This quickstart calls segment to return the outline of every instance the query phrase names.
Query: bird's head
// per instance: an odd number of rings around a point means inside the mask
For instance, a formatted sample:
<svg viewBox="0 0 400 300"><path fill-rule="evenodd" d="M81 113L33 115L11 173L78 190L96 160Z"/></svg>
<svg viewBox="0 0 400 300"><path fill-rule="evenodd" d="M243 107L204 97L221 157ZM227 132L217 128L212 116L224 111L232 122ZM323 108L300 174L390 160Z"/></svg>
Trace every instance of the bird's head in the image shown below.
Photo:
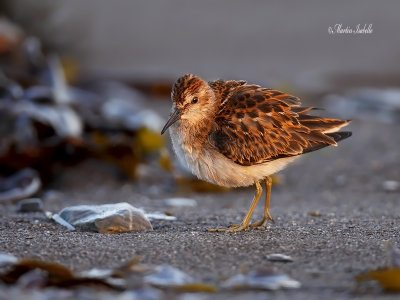
<svg viewBox="0 0 400 300"><path fill-rule="evenodd" d="M188 74L179 78L174 84L171 96L173 102L172 109L172 113L169 119L165 125L161 133L162 134L173 124L178 120L182 120L189 124L196 124L202 120L210 117L215 109L214 103L216 100L215 94L209 84L196 75Z"/></svg>

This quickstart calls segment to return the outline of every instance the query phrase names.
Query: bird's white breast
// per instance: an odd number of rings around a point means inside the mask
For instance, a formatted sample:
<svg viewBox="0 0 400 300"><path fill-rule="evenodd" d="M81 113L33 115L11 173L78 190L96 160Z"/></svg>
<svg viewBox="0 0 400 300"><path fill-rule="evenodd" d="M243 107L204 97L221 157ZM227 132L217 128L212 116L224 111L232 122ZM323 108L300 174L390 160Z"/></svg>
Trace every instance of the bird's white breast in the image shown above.
<svg viewBox="0 0 400 300"><path fill-rule="evenodd" d="M249 166L243 166L235 163L222 154L212 145L208 141L201 144L197 143L195 139L187 134L184 134L180 124L178 122L170 127L170 132L173 148L179 160L199 178L206 181L219 185L229 187L249 186L255 182L263 179L267 176L277 172L284 168L289 163L297 157L283 158L260 164Z"/></svg>

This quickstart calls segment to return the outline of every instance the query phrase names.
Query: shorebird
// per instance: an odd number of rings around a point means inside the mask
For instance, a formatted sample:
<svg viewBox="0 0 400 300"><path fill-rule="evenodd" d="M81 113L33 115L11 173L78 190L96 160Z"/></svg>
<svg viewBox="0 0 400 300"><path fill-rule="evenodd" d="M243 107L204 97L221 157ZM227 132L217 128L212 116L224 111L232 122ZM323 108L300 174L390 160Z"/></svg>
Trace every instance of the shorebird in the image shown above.
<svg viewBox="0 0 400 300"><path fill-rule="evenodd" d="M219 80L207 82L192 73L179 78L174 85L171 95L172 103L171 116L162 130L161 135L169 128L173 147L178 159L192 171L200 179L225 187L242 187L255 184L256 192L250 208L241 224L234 224L228 228L210 229L209 231L237 232L251 228L264 229L269 220L274 221L269 213L270 197L272 181L270 175L279 171L303 154L329 146L337 146L337 142L351 136L351 132L337 132L340 128L349 124L349 120L343 120L321 117L309 114L313 107L302 107L299 98L282 92L241 81L229 81ZM260 181L264 180L266 185L266 198L263 220L249 224L252 213L262 193Z"/></svg>

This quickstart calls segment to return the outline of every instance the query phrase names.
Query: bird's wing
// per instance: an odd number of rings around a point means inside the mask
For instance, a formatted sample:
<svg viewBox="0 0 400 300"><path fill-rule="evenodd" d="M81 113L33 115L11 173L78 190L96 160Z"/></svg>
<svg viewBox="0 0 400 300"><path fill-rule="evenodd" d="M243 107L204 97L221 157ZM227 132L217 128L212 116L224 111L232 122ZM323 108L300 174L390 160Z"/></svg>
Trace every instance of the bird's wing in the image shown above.
<svg viewBox="0 0 400 300"><path fill-rule="evenodd" d="M306 114L312 108L300 107L300 100L296 97L274 90L262 88L255 85L250 85L240 82L235 86L229 81L231 87L224 89L219 87L216 94L220 96L225 94L227 98L221 98L221 107L215 118L214 128L210 133L208 138L222 154L240 165L253 165L284 157L293 156L312 151L330 145L336 145L336 141L340 140L350 135L350 133L325 133L323 132L335 131L341 127L347 125L348 121L323 118ZM212 84L209 85L214 88Z"/></svg>

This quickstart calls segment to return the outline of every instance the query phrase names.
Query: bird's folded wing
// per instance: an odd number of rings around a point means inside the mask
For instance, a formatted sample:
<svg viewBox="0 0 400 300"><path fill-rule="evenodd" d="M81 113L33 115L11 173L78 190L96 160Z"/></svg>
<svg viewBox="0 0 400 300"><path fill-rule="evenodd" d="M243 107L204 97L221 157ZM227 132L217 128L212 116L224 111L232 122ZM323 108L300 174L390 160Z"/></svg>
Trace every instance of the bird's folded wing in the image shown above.
<svg viewBox="0 0 400 300"><path fill-rule="evenodd" d="M253 165L284 157L293 156L312 151L330 145L336 145L336 141L344 138L343 136L326 133L329 129L346 125L346 121L318 117L306 114L311 108L300 107L300 102L298 98L275 90L265 89L255 85L242 85L232 88L227 99L221 99L221 105L220 110L215 119L214 127L209 136L210 142L224 155L240 165Z"/></svg>

